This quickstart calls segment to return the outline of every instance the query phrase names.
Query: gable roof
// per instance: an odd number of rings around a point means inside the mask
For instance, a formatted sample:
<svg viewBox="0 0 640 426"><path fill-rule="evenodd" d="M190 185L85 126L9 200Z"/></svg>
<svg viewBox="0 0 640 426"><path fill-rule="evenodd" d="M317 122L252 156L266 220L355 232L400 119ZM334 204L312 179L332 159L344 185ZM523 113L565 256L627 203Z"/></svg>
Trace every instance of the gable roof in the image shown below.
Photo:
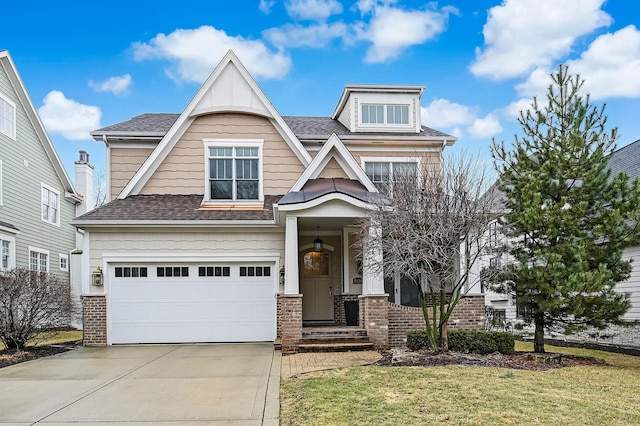
<svg viewBox="0 0 640 426"><path fill-rule="evenodd" d="M66 195L70 197L75 201L79 202L83 199L76 191L52 143L45 128L40 119L14 63L7 50L0 50L0 64L4 69L9 79L11 84L17 95L24 110L55 171L67 194Z"/></svg>
<svg viewBox="0 0 640 426"><path fill-rule="evenodd" d="M146 113L134 117L124 122L118 123L90 132L91 135L97 140L102 140L101 136L116 136L136 138L142 136L156 137L160 138L164 137L180 116L180 114L164 113Z"/></svg>
<svg viewBox="0 0 640 426"><path fill-rule="evenodd" d="M180 138L198 116L214 112L246 112L251 113L269 118L275 127L300 161L306 167L311 161L311 157L260 88L232 50L230 49L165 135L158 145L118 196L118 198L124 198L138 193L164 160Z"/></svg>
<svg viewBox="0 0 640 426"><path fill-rule="evenodd" d="M337 118L347 104L349 98L351 93L356 92L365 93L369 92L382 93L409 93L418 95L419 99L421 97L426 87L425 86L407 85L385 85L363 84L351 84L345 86L339 101L332 116L333 119Z"/></svg>

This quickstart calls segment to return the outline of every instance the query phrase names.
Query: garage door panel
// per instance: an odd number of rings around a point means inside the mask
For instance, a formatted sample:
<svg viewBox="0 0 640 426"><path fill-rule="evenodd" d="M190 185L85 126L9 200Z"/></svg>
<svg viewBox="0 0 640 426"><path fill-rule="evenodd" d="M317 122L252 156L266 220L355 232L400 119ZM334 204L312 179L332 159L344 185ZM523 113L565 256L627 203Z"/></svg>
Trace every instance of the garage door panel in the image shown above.
<svg viewBox="0 0 640 426"><path fill-rule="evenodd" d="M156 276L156 271L164 273L186 265L147 265L148 277L115 277L113 273L115 265L110 269L109 296L110 343L164 343L269 341L275 339L275 276L239 276L239 266L231 265L227 276L207 277L198 276L198 265L188 265L189 271L179 270L188 276L172 277ZM271 273L274 269L273 265L261 268ZM121 265L121 270L127 268Z"/></svg>

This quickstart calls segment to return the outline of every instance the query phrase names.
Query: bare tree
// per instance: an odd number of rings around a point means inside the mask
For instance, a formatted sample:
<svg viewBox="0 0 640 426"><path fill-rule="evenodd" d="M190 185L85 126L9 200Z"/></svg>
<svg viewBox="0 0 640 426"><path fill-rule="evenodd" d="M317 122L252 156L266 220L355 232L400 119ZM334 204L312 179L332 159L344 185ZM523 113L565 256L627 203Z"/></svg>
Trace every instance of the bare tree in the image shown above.
<svg viewBox="0 0 640 426"><path fill-rule="evenodd" d="M106 180L105 174L103 170L97 170L94 175L94 189L93 187L94 195L94 205L96 208L101 206L107 202L108 198Z"/></svg>
<svg viewBox="0 0 640 426"><path fill-rule="evenodd" d="M75 306L72 300L69 284L63 281L55 275L31 270L24 268L16 268L11 270L0 273L0 340L9 349L22 350L28 342L33 340L41 331L58 327L68 326L71 318L75 311Z"/></svg>
<svg viewBox="0 0 640 426"><path fill-rule="evenodd" d="M492 198L488 176L483 160L463 154L446 157L441 164L430 164L427 159L420 159L421 166L417 172L394 176L382 193L387 195L373 202L369 218L361 222L360 242L364 263L386 277L402 276L414 283L419 290L426 331L431 349L448 349L447 332L447 322L460 298L469 291L469 274L474 263L482 253L487 241L486 235L491 216ZM382 256L366 247L377 247ZM370 232L370 226L376 226L380 232Z"/></svg>

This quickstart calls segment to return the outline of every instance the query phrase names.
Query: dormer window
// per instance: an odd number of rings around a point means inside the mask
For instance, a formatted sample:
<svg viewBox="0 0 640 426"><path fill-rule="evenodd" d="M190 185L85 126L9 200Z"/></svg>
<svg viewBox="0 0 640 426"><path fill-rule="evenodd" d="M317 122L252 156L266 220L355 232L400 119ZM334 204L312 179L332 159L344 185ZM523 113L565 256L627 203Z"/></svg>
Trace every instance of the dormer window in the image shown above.
<svg viewBox="0 0 640 426"><path fill-rule="evenodd" d="M365 103L361 105L362 109L361 122L364 124L379 124L402 125L409 125L409 105L372 104Z"/></svg>
<svg viewBox="0 0 640 426"><path fill-rule="evenodd" d="M212 202L225 201L257 201L262 200L262 140L205 140L207 185L206 190L206 199Z"/></svg>

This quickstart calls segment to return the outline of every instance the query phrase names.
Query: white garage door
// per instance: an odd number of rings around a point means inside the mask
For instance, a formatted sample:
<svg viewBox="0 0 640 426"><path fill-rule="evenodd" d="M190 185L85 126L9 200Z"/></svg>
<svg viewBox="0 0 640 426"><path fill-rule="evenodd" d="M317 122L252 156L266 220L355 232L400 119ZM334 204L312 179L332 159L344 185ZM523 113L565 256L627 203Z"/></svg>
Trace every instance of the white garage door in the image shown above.
<svg viewBox="0 0 640 426"><path fill-rule="evenodd" d="M227 264L113 264L109 265L109 285L108 289L109 305L109 342L115 344L134 343L232 342L273 341L276 336L276 312L275 291L276 275L273 263Z"/></svg>

